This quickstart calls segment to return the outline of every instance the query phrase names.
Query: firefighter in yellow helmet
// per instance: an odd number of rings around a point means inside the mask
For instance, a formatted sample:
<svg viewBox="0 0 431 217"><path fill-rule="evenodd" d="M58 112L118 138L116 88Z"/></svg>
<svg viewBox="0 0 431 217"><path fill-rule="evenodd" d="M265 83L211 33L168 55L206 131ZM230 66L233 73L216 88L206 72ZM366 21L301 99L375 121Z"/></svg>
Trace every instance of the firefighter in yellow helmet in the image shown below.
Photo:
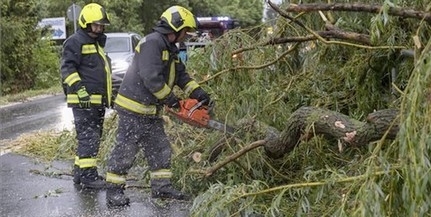
<svg viewBox="0 0 431 217"><path fill-rule="evenodd" d="M132 167L137 151L142 150L150 167L151 194L153 198L168 198L182 200L188 200L189 196L173 187L171 181L171 147L167 136L164 131L163 121L160 115L163 106L179 108L179 100L173 92L174 85L180 87L187 96L206 103L210 103L210 96L187 73L184 64L178 59L178 49L175 43L185 41L187 33L196 31L197 23L195 16L186 8L179 6L172 6L164 12L150 34L143 38L135 49L135 55L131 65L128 70L121 85L118 95L115 101L115 107L119 116L119 121L116 142L108 160L108 168L106 179L108 186L106 196L108 206L123 206L129 204L129 199L124 194L124 188L128 171Z"/></svg>
<svg viewBox="0 0 431 217"><path fill-rule="evenodd" d="M106 41L106 35L104 35L105 26L110 24L109 18L104 8L100 4L92 3L84 6L79 16L79 24L80 28L64 42L62 51L61 64L61 72L62 78L67 87L67 105L72 108L78 146L76 151L74 171L74 184L80 184L85 188L89 188L100 189L105 187L106 183L98 174L96 157L99 150L100 141L104 119L105 109L111 107L111 92L112 94L111 72L109 60L105 53L103 48Z"/></svg>

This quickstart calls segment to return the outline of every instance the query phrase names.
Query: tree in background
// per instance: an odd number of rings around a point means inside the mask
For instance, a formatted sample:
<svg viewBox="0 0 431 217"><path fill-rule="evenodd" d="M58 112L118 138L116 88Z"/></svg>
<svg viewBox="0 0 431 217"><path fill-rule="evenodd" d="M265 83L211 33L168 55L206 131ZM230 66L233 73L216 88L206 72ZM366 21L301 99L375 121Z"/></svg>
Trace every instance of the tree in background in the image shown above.
<svg viewBox="0 0 431 217"><path fill-rule="evenodd" d="M41 17L41 12L44 11L45 5L38 1L34 0L11 0L11 1L1 1L1 17L0 21L1 33L1 59L0 63L1 67L1 94L16 93L28 89L42 87L46 88L53 81L49 79L59 76L50 76L47 74L54 74L58 67L58 59L55 52L50 50L49 44L49 40L44 40L41 34L41 29L37 29L37 24ZM52 65L47 66L45 61L52 61ZM42 78L46 81L39 81L38 78Z"/></svg>
<svg viewBox="0 0 431 217"><path fill-rule="evenodd" d="M162 0L158 1L144 0L123 1L117 0L111 1L104 1L108 10L112 18L113 25L109 30L116 31L123 31L127 30L145 34L149 33L163 11L173 5L180 5L191 9L192 12L197 16L229 16L238 20L242 27L248 27L259 24L261 22L263 11L263 1L259 0L237 0L233 1L213 0L181 0L177 1L171 0Z"/></svg>

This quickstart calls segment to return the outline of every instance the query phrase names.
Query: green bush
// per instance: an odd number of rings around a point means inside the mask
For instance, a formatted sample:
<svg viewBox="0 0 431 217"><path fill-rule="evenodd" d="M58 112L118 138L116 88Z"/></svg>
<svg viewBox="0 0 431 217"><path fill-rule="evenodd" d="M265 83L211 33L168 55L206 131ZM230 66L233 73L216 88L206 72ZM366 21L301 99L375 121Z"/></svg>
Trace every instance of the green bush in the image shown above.
<svg viewBox="0 0 431 217"><path fill-rule="evenodd" d="M24 90L45 88L57 83L53 83L59 79L58 70L58 59L57 52L51 48L51 42L44 39L40 29L36 27L41 14L40 6L37 1L33 0L14 0L10 1L1 1L1 17L0 21L1 37L0 49L1 55L0 61L1 81L1 95L6 94L18 93Z"/></svg>
<svg viewBox="0 0 431 217"><path fill-rule="evenodd" d="M59 69L60 68L59 61L59 54L56 47L52 45L53 43L47 40L40 40L34 50L37 64L35 69L36 73L35 81L33 89L42 89L51 87L55 84L61 84L60 78Z"/></svg>

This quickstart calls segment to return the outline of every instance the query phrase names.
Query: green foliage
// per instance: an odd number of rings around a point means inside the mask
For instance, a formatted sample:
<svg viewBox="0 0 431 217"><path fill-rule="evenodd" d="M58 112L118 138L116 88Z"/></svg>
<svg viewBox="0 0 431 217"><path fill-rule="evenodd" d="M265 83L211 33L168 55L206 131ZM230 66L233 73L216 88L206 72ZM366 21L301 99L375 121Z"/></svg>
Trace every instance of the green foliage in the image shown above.
<svg viewBox="0 0 431 217"><path fill-rule="evenodd" d="M107 11L110 15L111 25L107 27L107 32L130 32L130 31L138 33L142 35L144 34L144 29L145 23L151 23L147 21L143 22L141 15L142 11L141 12L141 7L145 1L139 0L127 1L117 0L115 1L106 1L104 5L106 7Z"/></svg>
<svg viewBox="0 0 431 217"><path fill-rule="evenodd" d="M59 48L54 45L51 41L47 40L40 40L36 46L34 50L34 54L37 58L37 68L35 68L35 73L36 73L34 81L34 85L32 89L45 89L53 86L53 84L61 85L61 80L59 74L60 64L59 66L60 60L60 53Z"/></svg>
<svg viewBox="0 0 431 217"><path fill-rule="evenodd" d="M1 6L1 18L0 22L2 43L1 44L1 81L2 79L1 90L2 94L16 93L29 89L46 88L53 84L49 82L58 81L58 56L56 51L52 49L49 42L42 40L41 30L36 27L39 18L39 13L42 7L37 1L25 1L16 0L12 1L2 1Z"/></svg>
<svg viewBox="0 0 431 217"><path fill-rule="evenodd" d="M229 16L238 20L242 28L243 27L251 27L260 24L263 14L263 1L259 0L230 0L228 5L225 0L213 0L212 2L213 7L218 9L216 12L220 13L213 16Z"/></svg>

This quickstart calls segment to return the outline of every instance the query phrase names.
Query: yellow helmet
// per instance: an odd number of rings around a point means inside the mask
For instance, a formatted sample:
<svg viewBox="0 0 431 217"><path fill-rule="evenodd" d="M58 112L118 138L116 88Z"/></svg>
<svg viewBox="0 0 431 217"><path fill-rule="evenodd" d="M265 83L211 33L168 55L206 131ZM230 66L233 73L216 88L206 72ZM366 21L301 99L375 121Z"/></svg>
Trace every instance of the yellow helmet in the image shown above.
<svg viewBox="0 0 431 217"><path fill-rule="evenodd" d="M198 25L196 17L187 9L183 7L179 6L172 6L162 13L161 18L162 21L166 22L173 31L178 32L187 27L194 29L197 29L197 25Z"/></svg>
<svg viewBox="0 0 431 217"><path fill-rule="evenodd" d="M109 25L110 23L108 15L105 10L102 6L96 3L92 3L85 5L80 14L79 19L79 25L83 28L87 28L87 25L93 23L103 25Z"/></svg>

